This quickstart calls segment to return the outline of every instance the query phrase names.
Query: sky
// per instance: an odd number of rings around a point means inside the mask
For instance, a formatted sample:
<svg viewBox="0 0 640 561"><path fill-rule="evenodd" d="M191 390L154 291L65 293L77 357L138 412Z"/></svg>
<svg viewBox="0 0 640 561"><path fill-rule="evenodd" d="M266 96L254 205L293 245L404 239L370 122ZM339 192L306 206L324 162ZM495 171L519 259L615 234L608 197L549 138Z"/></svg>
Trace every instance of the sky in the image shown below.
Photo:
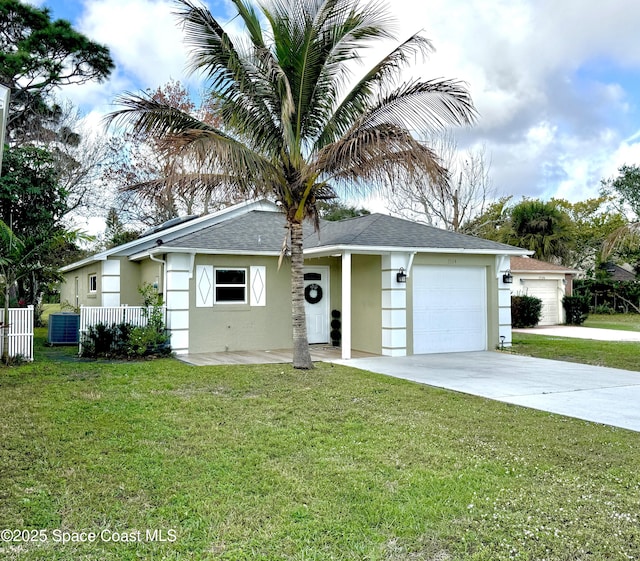
<svg viewBox="0 0 640 561"><path fill-rule="evenodd" d="M601 179L615 176L622 164L640 164L640 5L635 0L402 0L389 0L387 5L396 18L396 29L399 40L419 31L432 41L436 50L425 63L411 70L427 78L452 78L466 82L480 116L473 127L455 131L460 149L484 147L491 163L491 180L497 194L547 199L557 196L574 202L598 195ZM34 4L50 8L53 18L65 18L88 37L109 47L117 68L107 83L67 87L61 93L80 107L97 128L101 116L113 109L113 98L123 92L157 87L172 79L184 82L195 92L203 87L196 78L188 78L185 71L187 56L171 1L158 0L30 0ZM232 5L227 1L208 0L209 11L222 22L234 26ZM381 45L372 51L372 58L389 50L391 45Z"/></svg>

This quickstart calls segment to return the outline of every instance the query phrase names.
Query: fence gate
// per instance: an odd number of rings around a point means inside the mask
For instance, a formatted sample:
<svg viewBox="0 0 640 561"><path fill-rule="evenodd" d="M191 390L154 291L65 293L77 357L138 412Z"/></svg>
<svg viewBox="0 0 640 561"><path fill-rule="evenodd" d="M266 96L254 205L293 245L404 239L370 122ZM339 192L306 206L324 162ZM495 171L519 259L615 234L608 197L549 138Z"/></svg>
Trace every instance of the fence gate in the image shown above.
<svg viewBox="0 0 640 561"><path fill-rule="evenodd" d="M29 306L25 308L9 308L9 325L0 327L0 357L3 353L4 338L5 330L8 330L8 353L9 357L22 357L27 360L33 360L34 326L34 306ZM0 310L0 323L3 319L3 312Z"/></svg>

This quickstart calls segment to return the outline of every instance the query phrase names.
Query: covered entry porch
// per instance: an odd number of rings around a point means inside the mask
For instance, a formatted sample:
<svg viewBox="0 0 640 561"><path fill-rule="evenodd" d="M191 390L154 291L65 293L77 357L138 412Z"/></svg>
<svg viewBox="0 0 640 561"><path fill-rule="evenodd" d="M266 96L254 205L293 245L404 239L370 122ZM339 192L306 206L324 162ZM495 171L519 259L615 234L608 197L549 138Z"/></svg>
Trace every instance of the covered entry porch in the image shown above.
<svg viewBox="0 0 640 561"><path fill-rule="evenodd" d="M233 351L206 353L182 354L175 357L183 362L196 366L211 366L241 364L286 364L292 362L292 349L279 349L277 350L253 351ZM342 358L341 348L324 345L310 345L311 358L315 362L333 362ZM372 354L359 351L351 351L352 358L368 358L376 356Z"/></svg>

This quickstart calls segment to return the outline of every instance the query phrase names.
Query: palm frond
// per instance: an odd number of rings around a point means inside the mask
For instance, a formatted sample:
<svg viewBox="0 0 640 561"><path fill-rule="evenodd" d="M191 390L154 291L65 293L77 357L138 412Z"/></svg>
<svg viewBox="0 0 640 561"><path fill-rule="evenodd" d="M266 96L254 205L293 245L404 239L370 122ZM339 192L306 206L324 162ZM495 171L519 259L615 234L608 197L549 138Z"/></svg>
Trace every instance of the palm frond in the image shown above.
<svg viewBox="0 0 640 561"><path fill-rule="evenodd" d="M320 115L315 118L315 129L322 132L317 136L316 149L321 147L337 139L349 129L373 103L373 96L384 85L397 78L402 71L414 60L423 60L434 50L431 41L416 33L399 45L376 64L348 92L338 106L334 108L325 102L325 106L329 110L319 111ZM327 68L324 75L320 78L317 93L321 101L327 99L324 82L332 80L331 68Z"/></svg>
<svg viewBox="0 0 640 561"><path fill-rule="evenodd" d="M411 182L429 181L433 183L447 179L447 171L442 165L438 157L430 147L417 140L405 128L387 123L376 127L364 128L355 128L340 141L331 144L321 150L318 156L316 172L323 175L328 181L337 182L347 186L352 183L355 188L362 186L369 188L377 186L392 186L396 181Z"/></svg>
<svg viewBox="0 0 640 561"><path fill-rule="evenodd" d="M125 108L114 112L107 116L107 121L127 125L136 133L154 138L159 148L192 156L201 166L204 173L219 173L224 170L227 177L234 178L234 184L244 192L260 189L271 182L281 180L278 171L260 151L253 150L250 146L199 120L179 110L155 101L146 95L125 94L118 99L120 105Z"/></svg>
<svg viewBox="0 0 640 561"><path fill-rule="evenodd" d="M169 173L166 177L132 184L122 188L121 192L133 192L145 199L152 201L157 199L168 192L180 196L201 196L218 195L221 199L235 200L239 195L249 198L253 198L264 195L264 191L259 190L257 184L249 184L241 178L233 177L225 173L205 173L199 171L190 173Z"/></svg>
<svg viewBox="0 0 640 561"><path fill-rule="evenodd" d="M278 0L270 4L271 9L264 10L272 28L276 56L281 67L288 76L295 103L295 134L300 144L307 139L312 128L308 123L317 119L318 110L323 108L322 114L327 114L326 108L333 108L337 94L337 85L350 71L345 62L357 59L366 44L366 39L379 39L389 37L385 24L389 21L385 11L378 5L371 4L359 10L350 0L313 0L293 2Z"/></svg>
<svg viewBox="0 0 640 561"><path fill-rule="evenodd" d="M187 130L199 129L204 130L213 130L213 127L189 114L164 103L155 100L147 93L136 94L131 92L125 92L115 99L115 104L123 108L107 114L102 121L108 126L113 124L117 126L123 125L140 135L159 138L169 135L178 134Z"/></svg>
<svg viewBox="0 0 640 561"><path fill-rule="evenodd" d="M602 261L606 261L612 254L621 249L631 247L640 247L640 222L633 223L629 224L617 229L608 236L604 242L601 251L601 257Z"/></svg>
<svg viewBox="0 0 640 561"><path fill-rule="evenodd" d="M245 48L241 42L237 45L205 7L196 5L189 0L177 0L181 7L176 13L183 23L187 44L191 54L189 69L191 73L202 72L209 82L210 87L221 103L221 116L226 128L237 131L243 130L244 124L257 119L261 127L246 127L247 133L260 137L259 131L265 131L266 135L273 137L279 132L278 124L282 109L273 95L272 78L278 74L274 69L273 58L264 42L255 11L238 0L234 2L250 33L251 45ZM229 102L233 106L229 109L225 107ZM261 143L259 137L255 143Z"/></svg>
<svg viewBox="0 0 640 561"><path fill-rule="evenodd" d="M475 121L477 114L469 93L464 83L455 80L441 79L409 82L389 93L380 97L377 104L370 109L363 117L361 125L365 127L376 126L386 122L404 126L422 135L427 136L435 130L440 130L450 125L458 126L471 124Z"/></svg>

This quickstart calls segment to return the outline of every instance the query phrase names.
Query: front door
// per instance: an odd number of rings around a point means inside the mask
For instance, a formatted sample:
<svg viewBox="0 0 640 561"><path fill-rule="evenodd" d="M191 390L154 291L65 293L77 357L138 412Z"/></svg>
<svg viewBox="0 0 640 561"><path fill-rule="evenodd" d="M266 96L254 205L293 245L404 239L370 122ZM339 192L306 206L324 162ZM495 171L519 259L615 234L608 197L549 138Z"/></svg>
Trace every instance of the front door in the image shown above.
<svg viewBox="0 0 640 561"><path fill-rule="evenodd" d="M309 267L304 269L305 303L305 310L308 341L310 344L325 343L329 342L329 267Z"/></svg>

